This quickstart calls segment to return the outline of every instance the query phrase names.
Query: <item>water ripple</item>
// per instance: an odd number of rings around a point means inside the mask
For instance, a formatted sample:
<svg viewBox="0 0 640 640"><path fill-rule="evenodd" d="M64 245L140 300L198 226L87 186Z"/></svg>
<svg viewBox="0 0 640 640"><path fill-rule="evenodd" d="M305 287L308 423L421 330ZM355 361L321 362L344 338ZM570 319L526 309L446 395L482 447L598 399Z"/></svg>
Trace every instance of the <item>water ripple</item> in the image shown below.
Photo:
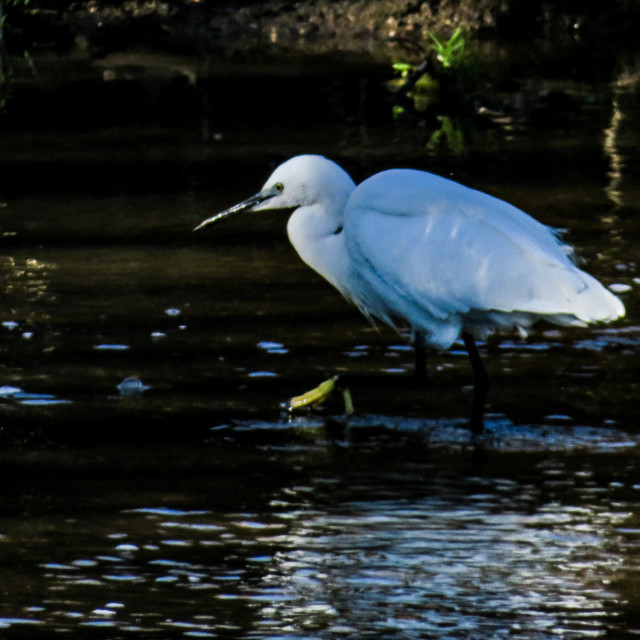
<svg viewBox="0 0 640 640"><path fill-rule="evenodd" d="M93 516L74 525L75 536L82 530L83 545L63 546L70 529L61 530L57 547L36 569L46 586L40 599L31 590L28 606L11 612L3 605L0 628L45 625L62 632L77 629L100 629L120 638L119 633L151 634L163 638L195 637L284 638L384 637L462 639L540 639L548 637L602 637L619 626L621 596L617 584L628 558L640 556L634 486L623 476L599 482L595 468L586 463L574 468L564 457L543 457L537 459L526 477L503 478L476 474L434 473L434 465L345 469L337 475L329 472L277 487L260 510L217 511L207 499L191 508L144 506L122 510L99 528ZM19 537L10 532L3 545Z"/></svg>
<svg viewBox="0 0 640 640"><path fill-rule="evenodd" d="M458 450L481 446L487 450L528 453L558 451L567 452L578 450L604 453L640 446L640 435L613 428L567 424L573 419L564 415L549 416L550 423L537 425L516 424L500 416L487 416L484 433L479 436L472 435L466 419L437 419L409 418L402 416L357 414L352 416L338 418L348 439L359 431L369 434L375 432L419 437L431 448ZM290 431L292 435L316 432L319 440L326 436L327 422L322 416L300 415L277 421L236 421L224 427L225 434L248 432L276 432ZM213 430L224 430L221 425ZM376 440L370 436L371 443Z"/></svg>

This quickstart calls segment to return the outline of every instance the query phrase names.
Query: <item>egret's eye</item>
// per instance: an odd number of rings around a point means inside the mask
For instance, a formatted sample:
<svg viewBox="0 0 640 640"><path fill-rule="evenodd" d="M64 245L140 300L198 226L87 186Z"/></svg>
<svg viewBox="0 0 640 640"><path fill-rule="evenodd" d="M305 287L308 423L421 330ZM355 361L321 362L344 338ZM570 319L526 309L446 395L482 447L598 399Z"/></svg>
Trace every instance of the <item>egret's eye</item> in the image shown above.
<svg viewBox="0 0 640 640"><path fill-rule="evenodd" d="M284 189L284 185L281 183L276 183L273 188L273 192L274 191L278 193L282 193Z"/></svg>

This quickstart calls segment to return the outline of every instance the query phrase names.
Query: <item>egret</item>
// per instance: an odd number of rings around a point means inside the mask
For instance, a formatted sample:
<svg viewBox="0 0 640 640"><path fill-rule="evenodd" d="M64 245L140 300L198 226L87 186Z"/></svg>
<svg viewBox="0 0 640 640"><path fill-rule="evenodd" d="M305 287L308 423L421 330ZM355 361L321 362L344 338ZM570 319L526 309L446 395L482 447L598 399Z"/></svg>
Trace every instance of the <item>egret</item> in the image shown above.
<svg viewBox="0 0 640 640"><path fill-rule="evenodd" d="M625 315L623 303L593 277L577 267L572 258L572 248L561 241L556 232L509 203L431 173L409 169L391 169L373 175L357 186L338 164L320 155L299 155L279 165L256 195L199 223L195 231L242 211L294 209L287 223L288 238L304 262L325 278L372 321L378 320L410 335L416 351L417 373L424 367L424 348L446 350L461 338L471 359L474 381L471 429L481 433L489 380L475 343L497 330L517 330L523 336L538 319L562 326L585 326L593 322L610 322Z"/></svg>

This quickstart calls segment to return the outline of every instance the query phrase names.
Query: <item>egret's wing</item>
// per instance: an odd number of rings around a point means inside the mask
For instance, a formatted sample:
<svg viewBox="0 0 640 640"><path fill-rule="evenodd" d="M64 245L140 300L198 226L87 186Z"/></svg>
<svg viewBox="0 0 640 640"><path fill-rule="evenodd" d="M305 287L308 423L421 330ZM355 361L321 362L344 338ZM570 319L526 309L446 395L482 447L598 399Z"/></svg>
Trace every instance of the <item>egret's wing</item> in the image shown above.
<svg viewBox="0 0 640 640"><path fill-rule="evenodd" d="M576 268L568 257L566 249L549 228L507 203L430 174L406 170L394 170L376 175L357 188L347 206L345 217L345 232L357 289L355 299L360 306L369 306L368 312L387 321L396 316L429 330L432 325L441 325L466 314L486 311L573 316L581 322L621 316L621 303L590 276Z"/></svg>
<svg viewBox="0 0 640 640"><path fill-rule="evenodd" d="M482 192L464 186L451 180L427 172L403 169L394 169L376 174L361 184L353 193L347 207L347 213L358 211L363 212L373 210L392 216L413 217L422 217L433 214L461 213L473 220L484 223L526 248L528 252L543 260L570 262L571 248L561 242L550 227L545 226L527 214L506 202Z"/></svg>

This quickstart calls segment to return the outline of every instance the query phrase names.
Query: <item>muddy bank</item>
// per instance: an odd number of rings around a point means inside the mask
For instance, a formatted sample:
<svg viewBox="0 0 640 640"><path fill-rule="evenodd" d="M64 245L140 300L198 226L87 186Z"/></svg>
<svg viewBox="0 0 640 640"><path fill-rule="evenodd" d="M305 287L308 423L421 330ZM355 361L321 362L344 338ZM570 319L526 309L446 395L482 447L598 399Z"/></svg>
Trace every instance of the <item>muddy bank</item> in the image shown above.
<svg viewBox="0 0 640 640"><path fill-rule="evenodd" d="M135 47L205 52L246 50L255 47L311 53L375 51L387 38L406 38L418 43L427 43L430 30L446 37L458 27L474 37L507 39L514 42L535 38L552 44L571 43L610 48L633 40L640 24L640 6L622 1L608 3L563 1L552 3L539 1L524 3L513 0L432 0L424 2L407 0L336 0L328 2L313 0L282 0L226 2L222 3L173 0L131 0L119 3L91 0L70 3L66 0L40 0L26 8L17 3L9 4L4 36L6 47L11 52L43 47L90 52L95 55Z"/></svg>

